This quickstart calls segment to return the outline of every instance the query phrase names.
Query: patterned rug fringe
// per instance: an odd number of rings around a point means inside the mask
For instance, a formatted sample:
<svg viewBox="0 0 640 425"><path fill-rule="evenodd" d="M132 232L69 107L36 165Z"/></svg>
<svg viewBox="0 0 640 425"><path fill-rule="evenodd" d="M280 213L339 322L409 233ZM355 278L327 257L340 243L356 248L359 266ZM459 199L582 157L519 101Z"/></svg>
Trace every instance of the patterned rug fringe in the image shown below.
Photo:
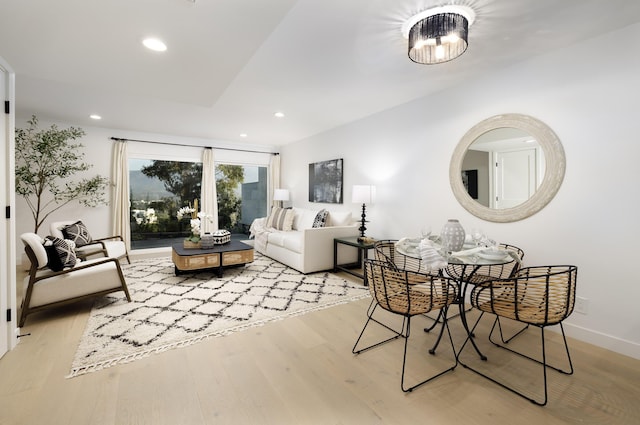
<svg viewBox="0 0 640 425"><path fill-rule="evenodd" d="M322 305L313 306L307 309L285 313L281 315L253 322L241 324L237 326L193 337L188 339L175 342L161 346L143 350L135 353L110 359L95 363L73 368L65 378L71 378L97 371L117 365L131 362L160 353L177 348L186 347L210 338L224 336L239 331L255 327L263 326L265 324L282 320L288 318L298 316L354 301L369 297L369 293L365 293Z"/></svg>

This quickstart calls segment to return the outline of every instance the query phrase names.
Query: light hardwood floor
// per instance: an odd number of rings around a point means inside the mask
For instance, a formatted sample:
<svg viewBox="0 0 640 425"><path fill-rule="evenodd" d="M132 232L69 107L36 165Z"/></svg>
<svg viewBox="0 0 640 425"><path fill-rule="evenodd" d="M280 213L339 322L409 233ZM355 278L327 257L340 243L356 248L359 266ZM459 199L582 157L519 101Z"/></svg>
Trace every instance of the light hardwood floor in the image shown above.
<svg viewBox="0 0 640 425"><path fill-rule="evenodd" d="M573 376L565 376L550 370L550 401L546 407L538 407L459 366L453 371L409 393L400 391L402 340L397 340L356 356L350 351L363 324L369 300L365 299L239 332L70 379L65 379L91 308L90 302L32 315L21 332L26 334L16 348L0 359L0 425L69 424L235 424L526 424L640 424L640 361L575 340L569 340L575 371ZM530 390L541 373L531 364L492 350L486 343L487 325L477 331L477 338L490 360L481 366L506 374ZM411 343L411 373L428 373L452 357L449 347L441 345L435 357L426 353L435 336L424 333L421 328L430 322L421 316L414 321ZM518 343L526 348L536 347L540 338L535 328L522 335ZM457 347L462 342L460 319L451 319L451 327ZM370 335L380 337L385 334L377 329ZM556 346L551 360L560 359Z"/></svg>

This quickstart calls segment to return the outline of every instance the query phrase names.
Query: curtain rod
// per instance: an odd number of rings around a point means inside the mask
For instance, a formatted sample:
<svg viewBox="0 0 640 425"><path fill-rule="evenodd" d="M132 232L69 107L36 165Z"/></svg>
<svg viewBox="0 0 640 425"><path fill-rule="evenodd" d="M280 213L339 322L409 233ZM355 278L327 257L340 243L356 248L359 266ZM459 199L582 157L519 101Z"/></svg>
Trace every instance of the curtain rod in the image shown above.
<svg viewBox="0 0 640 425"><path fill-rule="evenodd" d="M116 141L127 141L148 143L178 146L189 147L199 147L207 149L226 150L230 151L234 151L254 153L259 153L275 155L279 155L279 152L268 152L264 151L248 150L232 148L228 148L218 147L214 148L209 146L193 145L182 144L167 142L150 141L142 140L112 137L109 139Z"/></svg>

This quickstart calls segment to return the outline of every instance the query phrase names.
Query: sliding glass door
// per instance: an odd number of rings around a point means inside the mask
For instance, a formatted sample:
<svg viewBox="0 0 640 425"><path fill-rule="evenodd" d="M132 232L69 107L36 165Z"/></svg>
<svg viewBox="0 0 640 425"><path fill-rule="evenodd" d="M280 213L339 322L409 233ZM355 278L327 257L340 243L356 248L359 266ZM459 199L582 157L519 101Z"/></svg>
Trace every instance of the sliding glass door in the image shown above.
<svg viewBox="0 0 640 425"><path fill-rule="evenodd" d="M196 206L201 194L202 170L202 163L183 161L129 158L131 244L133 249L141 249L170 246L181 241L189 234L189 220L178 220L177 210L185 206ZM247 238L249 226L254 218L266 215L267 205L267 167L247 164L217 164L215 171L219 229L228 229L236 239Z"/></svg>

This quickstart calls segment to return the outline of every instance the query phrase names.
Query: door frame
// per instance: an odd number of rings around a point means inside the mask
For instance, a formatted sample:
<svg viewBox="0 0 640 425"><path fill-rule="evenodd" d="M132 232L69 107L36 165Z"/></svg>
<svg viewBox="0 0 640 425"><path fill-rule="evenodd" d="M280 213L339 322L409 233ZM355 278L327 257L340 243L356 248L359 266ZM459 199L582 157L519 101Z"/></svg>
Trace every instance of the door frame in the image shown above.
<svg viewBox="0 0 640 425"><path fill-rule="evenodd" d="M7 209L4 222L0 227L0 243L3 247L0 257L0 356L4 355L7 351L13 349L18 342L17 313L16 260L15 209L15 73L4 59L0 56L0 92L5 110L0 119L0 143L2 147L0 155L0 187L5 187L0 197L0 204ZM8 101L8 111L6 106Z"/></svg>

